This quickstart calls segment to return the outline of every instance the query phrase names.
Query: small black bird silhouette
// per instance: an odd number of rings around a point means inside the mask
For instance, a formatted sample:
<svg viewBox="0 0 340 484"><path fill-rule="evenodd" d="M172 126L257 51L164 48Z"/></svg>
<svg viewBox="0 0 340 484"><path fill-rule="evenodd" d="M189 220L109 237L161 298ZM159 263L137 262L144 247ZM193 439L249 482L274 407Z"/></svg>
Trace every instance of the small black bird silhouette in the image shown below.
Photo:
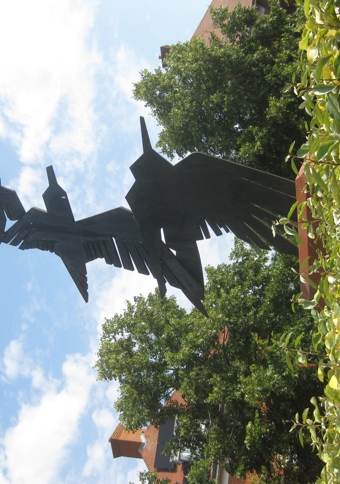
<svg viewBox="0 0 340 484"><path fill-rule="evenodd" d="M192 153L174 166L152 148L144 120L140 118L144 153L130 168L136 180L126 197L132 211L120 207L76 222L66 193L58 184L52 166L46 167L49 185L43 196L47 211L33 208L26 212L14 190L0 186L0 226L1 240L22 250L36 248L53 252L61 258L84 299L88 301L88 291L86 263L101 257L106 263L144 274L152 274L157 281L161 296L166 294L166 282L182 291L195 307L205 315L203 271L196 241L210 237L209 226L216 235L231 231L240 239L264 249L274 248L283 253L296 254L297 250L293 244L278 233L274 237L271 229L272 223L279 217L286 215L295 201L295 185L292 181L251 168L201 153ZM6 217L16 222L5 232Z"/></svg>
<svg viewBox="0 0 340 484"><path fill-rule="evenodd" d="M86 263L99 258L103 258L107 264L131 270L137 269L139 273L149 275L148 266L152 267L149 255L146 250L142 234L131 211L125 208L121 207L81 220L75 221L67 195L57 182L53 167L49 166L47 170L49 186L43 195L46 211L36 208L32 208L26 212L17 195L14 191L4 187L0 187L0 214L2 222L2 241L11 245L16 246L23 250L36 248L42 250L53 252L61 258L81 294L86 302L88 301L88 291ZM160 263L163 268L163 277L172 285L182 290L190 298L190 292L195 290L196 282L181 264L176 259L175 255L162 242L160 250ZM5 223L5 213L10 220L18 220L4 233ZM166 285L163 279L162 285Z"/></svg>

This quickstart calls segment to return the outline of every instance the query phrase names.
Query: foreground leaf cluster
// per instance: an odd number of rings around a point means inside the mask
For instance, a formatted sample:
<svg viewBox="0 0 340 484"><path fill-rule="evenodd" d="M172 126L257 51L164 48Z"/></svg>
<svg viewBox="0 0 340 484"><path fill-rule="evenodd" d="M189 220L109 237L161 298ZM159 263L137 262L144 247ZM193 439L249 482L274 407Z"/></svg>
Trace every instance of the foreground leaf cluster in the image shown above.
<svg viewBox="0 0 340 484"><path fill-rule="evenodd" d="M340 138L340 4L338 0L306 0L300 4L304 9L306 18L299 47L303 54L301 60L303 71L302 77L296 88L297 95L302 99L301 108L306 110L311 117L306 127L308 134L307 140L297 152L297 156L303 159L309 197L306 203L300 207L300 222L308 231L309 238L320 246L318 254L310 269L312 274L318 274L319 284L314 284L315 294L312 302L302 301L305 308L310 310L316 324L316 329L312 338L314 350L325 353L325 357L319 360L319 378L325 385L323 398L312 398L313 412L305 410L301 416L297 416L295 427L300 428L300 436L303 441L303 428L308 428L313 445L318 451L324 466L318 484L340 482L340 288L340 160L339 156ZM311 212L312 223L304 219L305 208Z"/></svg>

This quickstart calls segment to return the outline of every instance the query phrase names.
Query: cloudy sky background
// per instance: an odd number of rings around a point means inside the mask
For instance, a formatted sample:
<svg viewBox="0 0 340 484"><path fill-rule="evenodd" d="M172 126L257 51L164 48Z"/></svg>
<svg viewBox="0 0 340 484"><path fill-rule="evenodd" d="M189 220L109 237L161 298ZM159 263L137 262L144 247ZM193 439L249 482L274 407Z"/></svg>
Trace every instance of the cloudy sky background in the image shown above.
<svg viewBox="0 0 340 484"><path fill-rule="evenodd" d="M0 173L2 185L16 189L27 211L32 206L45 208L41 196L47 186L45 166L53 164L60 185L67 191L76 220L122 205L127 206L124 197L133 182L129 167L142 153L138 116L145 115L152 142L157 140L157 126L144 107L132 99L132 86L143 68L155 69L159 64L159 46L189 39L209 5L209 0L150 0L123 2L112 0L0 0ZM113 459L108 439L118 423L118 417L111 406L117 396L117 384L97 382L93 368L103 319L123 310L126 301L141 293L146 294L155 288L152 278L108 266L101 260L88 265L90 303L85 304L60 260L52 254L36 250L21 251L14 247L0 245L1 332L0 337L0 484L39 484L138 483L137 474L144 467L131 459ZM221 241L216 239L202 245L203 264L215 264L225 258L231 241L225 238ZM180 294L175 293L183 306L188 304Z"/></svg>

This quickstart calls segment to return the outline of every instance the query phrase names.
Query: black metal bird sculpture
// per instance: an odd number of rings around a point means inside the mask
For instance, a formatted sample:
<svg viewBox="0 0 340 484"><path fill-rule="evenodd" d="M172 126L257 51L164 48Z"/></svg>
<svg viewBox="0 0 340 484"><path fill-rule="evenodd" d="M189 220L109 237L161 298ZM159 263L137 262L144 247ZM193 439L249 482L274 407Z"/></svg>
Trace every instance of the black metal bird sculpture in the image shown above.
<svg viewBox="0 0 340 484"><path fill-rule="evenodd" d="M272 247L281 252L291 254L297 254L297 247L278 233L273 237L272 223L280 217L286 216L296 199L294 181L201 153L192 153L174 166L152 148L144 120L140 118L144 153L130 168L136 180L126 197L148 248L153 265L157 269L153 274L157 280L161 278L162 268L158 262L162 244L161 231L163 229L165 245L176 252L176 257L187 270L195 277L202 292L192 296L192 300L203 301L203 273L196 241L211 237L208 225L217 236L222 235L222 229L226 232L232 231L236 237L264 249Z"/></svg>
<svg viewBox="0 0 340 484"><path fill-rule="evenodd" d="M0 186L0 229L3 242L24 249L36 248L53 252L61 258L84 299L88 301L88 288L86 270L86 263L101 257L106 263L145 274L151 273L157 281L161 296L166 293L166 282L182 291L195 307L205 314L203 271L196 241L210 237L209 226L217 236L230 231L241 239L264 249L274 248L281 252L297 254L296 247L278 233L274 238L271 228L273 221L287 214L295 200L295 187L292 181L254 169L200 153L192 153L174 166L152 149L144 119L140 118L144 153L130 168L136 180L126 197L132 211L120 207L76 222L66 193L58 184L52 166L46 167L49 185L43 196L47 211L33 208L26 212L14 190ZM5 232L6 216L15 223Z"/></svg>

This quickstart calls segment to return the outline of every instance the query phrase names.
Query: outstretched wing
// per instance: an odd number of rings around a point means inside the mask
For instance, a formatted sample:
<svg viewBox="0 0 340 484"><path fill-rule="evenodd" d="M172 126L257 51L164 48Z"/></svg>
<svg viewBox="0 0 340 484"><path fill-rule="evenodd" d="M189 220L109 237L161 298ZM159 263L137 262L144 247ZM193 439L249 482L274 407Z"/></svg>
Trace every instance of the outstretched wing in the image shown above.
<svg viewBox="0 0 340 484"><path fill-rule="evenodd" d="M68 230L63 227L53 225L54 218L45 211L34 208L32 208L5 233L3 240L11 245L18 246L20 250L37 249L54 253L60 257L85 301L88 301L88 291L86 264L83 248L80 241Z"/></svg>
<svg viewBox="0 0 340 484"><path fill-rule="evenodd" d="M161 162L162 157L152 149L148 149L131 168L136 180L126 198L142 230L163 229L166 243L175 250L195 241L210 237L209 226L216 235L221 235L223 230L227 232L231 231L240 239L264 249L273 247L282 252L296 254L296 247L279 233L274 237L272 231L272 223L279 218L287 215L295 200L295 186L293 181L248 167L200 153L193 153L175 165Z"/></svg>
<svg viewBox="0 0 340 484"><path fill-rule="evenodd" d="M265 249L274 247L281 252L296 254L296 248L291 242L280 235L273 236L271 228L273 222L281 217L286 217L291 207L296 200L295 185L293 181L252 168L200 153L193 153L174 166L173 175L173 188L177 188L176 192L182 194L184 209L180 212L183 229L186 237L185 224L189 227L187 234L188 238L193 237L197 240L201 238L210 236L208 224L216 235L221 235L221 229L233 232L238 238ZM172 239L178 237L178 227L169 227L164 227L166 240L171 244Z"/></svg>
<svg viewBox="0 0 340 484"><path fill-rule="evenodd" d="M117 267L123 267L129 270L133 270L136 268L139 273L148 275L149 271L146 265L146 256L145 249L143 245L143 238L141 233L131 211L122 207L117 208L76 222L76 231L82 242L86 255L86 261L88 262L99 258L103 258L107 264L111 264Z"/></svg>

